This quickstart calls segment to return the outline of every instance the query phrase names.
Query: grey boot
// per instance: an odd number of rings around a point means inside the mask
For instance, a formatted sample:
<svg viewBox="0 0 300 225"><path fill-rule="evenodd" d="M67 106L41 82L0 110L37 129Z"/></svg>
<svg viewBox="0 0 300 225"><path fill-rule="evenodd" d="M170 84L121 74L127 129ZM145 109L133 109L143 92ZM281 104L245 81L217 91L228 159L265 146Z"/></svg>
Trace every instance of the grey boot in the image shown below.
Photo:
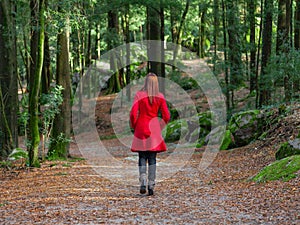
<svg viewBox="0 0 300 225"><path fill-rule="evenodd" d="M141 173L143 174L140 174L140 179L139 177L140 185L140 192L141 194L145 194L146 192L147 178L145 173Z"/></svg>

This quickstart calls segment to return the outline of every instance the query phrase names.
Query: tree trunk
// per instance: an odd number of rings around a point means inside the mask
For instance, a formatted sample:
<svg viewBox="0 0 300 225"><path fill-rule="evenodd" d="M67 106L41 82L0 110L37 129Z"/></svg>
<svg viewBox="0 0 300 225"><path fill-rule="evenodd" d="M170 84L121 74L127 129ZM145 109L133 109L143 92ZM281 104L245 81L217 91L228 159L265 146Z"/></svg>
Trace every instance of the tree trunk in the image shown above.
<svg viewBox="0 0 300 225"><path fill-rule="evenodd" d="M36 60L34 64L35 65L35 69L33 74L31 74L30 84L29 99L29 138L30 142L29 149L29 162L30 166L37 167L40 165L38 158L38 151L40 139L39 126L39 111L38 107L39 101L39 95L41 83L42 70L43 66L44 54L44 22L45 24L44 15L45 6L44 4L44 0L40 0L38 4L35 6L34 10L37 10L38 20L38 27L33 27L33 29L37 30L38 34L37 51ZM36 54L32 51L32 55ZM35 46L35 43L32 44Z"/></svg>
<svg viewBox="0 0 300 225"><path fill-rule="evenodd" d="M70 103L71 95L71 84L69 63L69 19L70 18L66 17L64 27L58 35L57 40L57 49L59 49L57 56L57 63L56 80L57 84L63 87L63 102L60 108L60 114L56 115L53 126L52 135L52 141L49 148L48 156L55 158L65 158L69 156L69 141L71 133L71 101ZM59 7L58 11L62 12L64 10Z"/></svg>
<svg viewBox="0 0 300 225"><path fill-rule="evenodd" d="M17 120L18 104L17 68L16 45L16 27L15 22L16 6L14 1L3 0L0 4L0 75L0 159L9 155L13 149L13 148L17 147L18 143Z"/></svg>
<svg viewBox="0 0 300 225"><path fill-rule="evenodd" d="M256 72L256 41L255 43L256 30L255 32L256 24L255 14L256 12L257 4L256 0L248 0L249 16L250 36L250 92L252 92L255 90L256 90L257 85Z"/></svg>
<svg viewBox="0 0 300 225"><path fill-rule="evenodd" d="M161 23L160 30L161 50L160 49L161 54L161 58L160 56L161 62L161 72L160 76L163 78L167 77L166 76L165 71L165 51L164 47L165 35L165 18L164 7L162 1L162 0L160 2L161 7L160 8L160 25ZM164 95L165 93L165 79L161 79L159 84L160 86L160 90Z"/></svg>
<svg viewBox="0 0 300 225"><path fill-rule="evenodd" d="M276 54L278 54L281 52L287 52L289 49L289 40L290 20L290 0L279 0L278 5L278 11L277 30L276 49Z"/></svg>
<svg viewBox="0 0 300 225"><path fill-rule="evenodd" d="M227 109L230 110L230 101L229 84L229 79L228 64L227 47L227 35L226 28L227 30L226 17L226 8L224 0L222 0L222 18L223 30L224 48L224 62L225 78L226 90L225 88L226 103Z"/></svg>
<svg viewBox="0 0 300 225"><path fill-rule="evenodd" d="M91 35L92 37L92 28L90 23L89 25L87 35L87 49L85 61L85 64L88 68L91 64L92 60L92 49L91 51L92 46L91 41L92 43Z"/></svg>
<svg viewBox="0 0 300 225"><path fill-rule="evenodd" d="M228 27L228 48L229 46L228 56L230 64L230 81L229 90L231 94L231 100L232 106L234 109L234 90L240 86L242 82L242 75L243 75L241 55L241 48L239 32L240 31L239 26L238 7L238 3L234 0L229 0L231 1L227 1L227 17L228 23L227 21Z"/></svg>
<svg viewBox="0 0 300 225"><path fill-rule="evenodd" d="M273 11L273 0L265 0L264 5L264 17L263 24L262 45L262 57L261 68L260 85L259 102L259 106L266 105L269 103L270 99L269 80L268 82L265 76L266 74L266 67L269 59L271 55L272 43L272 33Z"/></svg>
<svg viewBox="0 0 300 225"><path fill-rule="evenodd" d="M179 25L176 32L175 41L175 45L176 43L175 49L173 55L174 66L176 66L176 59L181 50L182 38L184 23L186 19L187 13L188 13L191 1L192 0L186 0L186 5L179 23ZM174 70L174 67L173 68Z"/></svg>
<svg viewBox="0 0 300 225"><path fill-rule="evenodd" d="M46 94L49 92L51 80L52 78L50 66L51 66L50 46L49 41L49 36L47 32L45 32L44 51L44 63L42 73L42 81L41 92L45 94ZM48 4L48 0L45 0L45 10L47 10ZM45 24L45 28L47 25L48 24Z"/></svg>
<svg viewBox="0 0 300 225"><path fill-rule="evenodd" d="M295 32L294 39L294 46L296 50L300 50L300 0L296 0L296 8L295 12L294 29L294 34Z"/></svg>
<svg viewBox="0 0 300 225"><path fill-rule="evenodd" d="M205 29L206 15L208 7L206 3L200 3L199 6L199 20L200 18L199 27L199 37L197 53L200 58L204 58L205 54Z"/></svg>
<svg viewBox="0 0 300 225"><path fill-rule="evenodd" d="M130 38L129 19L130 6L131 5L127 4L125 10L126 10L124 18L125 26L125 30L124 35L125 33L126 51L126 88L126 92L127 100L130 101L131 97L131 89L129 83L130 85L130 53Z"/></svg>
<svg viewBox="0 0 300 225"><path fill-rule="evenodd" d="M108 13L108 31L111 38L106 41L108 41L107 45L109 51L118 45L119 34L119 31L118 12L114 10L110 10ZM118 66L118 56L114 53L110 55L110 69L115 73L110 77L109 82L109 86L108 93L115 93L120 91L121 90L120 77L120 72L117 70Z"/></svg>
<svg viewBox="0 0 300 225"><path fill-rule="evenodd" d="M148 40L158 41L158 43L161 39L161 32L160 25L161 27L160 20L160 12L159 7L157 8L152 7L154 6L148 6L147 9L148 32L149 36ZM148 69L149 67L149 72L153 72L159 76L161 76L161 49L159 45L157 44L153 44L155 45L148 46L148 50L147 55L148 53L148 58L151 59L152 58L157 60L155 61L151 61L147 62L149 63Z"/></svg>
<svg viewBox="0 0 300 225"><path fill-rule="evenodd" d="M47 33L45 33L45 37L44 52L44 63L42 73L42 85L41 89L42 93L46 94L49 93L50 86L52 77L50 66L51 66L51 60L50 51L49 38Z"/></svg>
<svg viewBox="0 0 300 225"><path fill-rule="evenodd" d="M216 69L216 61L218 57L217 55L217 51L218 47L217 48L218 43L217 42L217 38L219 34L220 17L219 14L219 0L214 0L213 14L214 16L214 30L213 34L214 46L214 56L213 61L214 59L213 69L214 73Z"/></svg>
<svg viewBox="0 0 300 225"><path fill-rule="evenodd" d="M296 0L295 21L294 19L294 34L295 32L294 39L294 44L295 50L300 50L300 0ZM294 91L296 92L300 91L300 79L296 79L296 81L294 83Z"/></svg>

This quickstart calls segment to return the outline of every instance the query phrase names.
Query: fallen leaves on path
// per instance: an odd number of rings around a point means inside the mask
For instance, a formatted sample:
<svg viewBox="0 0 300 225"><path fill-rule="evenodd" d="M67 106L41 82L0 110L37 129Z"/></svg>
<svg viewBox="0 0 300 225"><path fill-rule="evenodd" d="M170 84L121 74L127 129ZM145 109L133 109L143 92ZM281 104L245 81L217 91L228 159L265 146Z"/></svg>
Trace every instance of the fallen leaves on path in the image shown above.
<svg viewBox="0 0 300 225"><path fill-rule="evenodd" d="M257 149L258 143L239 149L220 152L214 162L205 170L201 172L197 168L201 159L203 150L197 150L188 163L180 172L156 185L154 196L147 196L139 194L139 188L135 186L125 186L106 179L96 174L85 160L75 161L46 162L42 164L42 168L21 171L18 176L8 173L1 173L0 224L140 224L270 224L296 224L300 222L300 204L299 177L288 182L279 181L257 184L247 179L254 175L264 166L274 160L272 148ZM112 145L112 140L107 141Z"/></svg>

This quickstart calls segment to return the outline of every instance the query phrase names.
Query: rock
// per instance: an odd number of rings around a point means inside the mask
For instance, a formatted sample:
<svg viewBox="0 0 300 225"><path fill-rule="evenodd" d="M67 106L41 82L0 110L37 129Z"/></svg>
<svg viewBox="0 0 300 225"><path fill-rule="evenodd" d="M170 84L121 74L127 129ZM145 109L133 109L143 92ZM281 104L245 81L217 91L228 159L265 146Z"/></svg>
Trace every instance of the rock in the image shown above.
<svg viewBox="0 0 300 225"><path fill-rule="evenodd" d="M188 126L187 121L183 119L179 119L171 122L167 125L163 131L163 135L166 142L171 142L176 141L187 135L188 131Z"/></svg>
<svg viewBox="0 0 300 225"><path fill-rule="evenodd" d="M244 146L248 144L252 141L254 140L261 135L262 131L262 120L263 114L258 110L249 110L251 111L240 112L236 114L234 114L230 120L229 125L229 129L233 136L235 141L235 145L238 147Z"/></svg>
<svg viewBox="0 0 300 225"><path fill-rule="evenodd" d="M275 154L276 161L293 155L299 155L300 153L300 138L296 138L296 139L285 142L282 144L281 145Z"/></svg>

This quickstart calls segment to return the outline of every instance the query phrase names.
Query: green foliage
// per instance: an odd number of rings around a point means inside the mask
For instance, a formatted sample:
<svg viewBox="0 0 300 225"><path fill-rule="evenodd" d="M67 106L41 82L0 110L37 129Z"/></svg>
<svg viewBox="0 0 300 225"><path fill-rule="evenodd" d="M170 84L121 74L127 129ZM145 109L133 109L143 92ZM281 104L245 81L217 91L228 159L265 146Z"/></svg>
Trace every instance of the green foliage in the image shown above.
<svg viewBox="0 0 300 225"><path fill-rule="evenodd" d="M280 52L280 54L274 55L271 57L266 69L266 75L262 81L260 86L262 90L266 90L270 91L271 95L271 100L270 104L281 103L287 100L291 100L295 97L296 99L298 93L296 89L292 88L297 84L299 84L300 78L300 73L299 75L300 67L300 51L293 50L287 47L288 51L284 52ZM290 97L292 99L286 99ZM286 86L289 88L284 88Z"/></svg>
<svg viewBox="0 0 300 225"><path fill-rule="evenodd" d="M65 137L65 135L61 133L56 139L51 139L50 142L51 142L50 145L55 146L55 149L49 151L47 156L48 160L62 160L66 159L67 155L66 149L65 146L66 144L70 143L71 140Z"/></svg>
<svg viewBox="0 0 300 225"><path fill-rule="evenodd" d="M20 105L20 111L18 113L18 121L19 133L20 135L24 134L27 137L26 132L28 125L29 117L28 108L28 104L29 98L28 94L23 94L21 99L19 103Z"/></svg>
<svg viewBox="0 0 300 225"><path fill-rule="evenodd" d="M181 136L185 136L188 132L188 128L187 121L184 119L178 119L180 120L176 120L169 123L168 124L163 131L163 135L164 137L166 142L173 142L179 140Z"/></svg>
<svg viewBox="0 0 300 225"><path fill-rule="evenodd" d="M29 164L29 158L28 153L27 151L20 148L15 148L9 155L7 159L8 160L2 161L0 163L0 168L4 168L2 169L7 170L20 169L25 168L25 166Z"/></svg>
<svg viewBox="0 0 300 225"><path fill-rule="evenodd" d="M62 90L63 92L63 87L58 85L51 89L49 94L42 94L41 98L40 99L42 123L43 124L42 129L42 133L45 134L49 133L49 129L53 123L55 116L60 112L60 108L59 108L63 101Z"/></svg>
<svg viewBox="0 0 300 225"><path fill-rule="evenodd" d="M17 148L13 150L8 157L8 160L13 161L21 159L26 159L27 161L29 157L28 156L28 152L20 148Z"/></svg>
<svg viewBox="0 0 300 225"><path fill-rule="evenodd" d="M296 172L300 170L300 155L296 155L294 156L288 157L272 163L261 170L257 175L252 178L253 181L260 182L265 182L274 180L278 180L287 181L296 177L298 177L297 176Z"/></svg>

